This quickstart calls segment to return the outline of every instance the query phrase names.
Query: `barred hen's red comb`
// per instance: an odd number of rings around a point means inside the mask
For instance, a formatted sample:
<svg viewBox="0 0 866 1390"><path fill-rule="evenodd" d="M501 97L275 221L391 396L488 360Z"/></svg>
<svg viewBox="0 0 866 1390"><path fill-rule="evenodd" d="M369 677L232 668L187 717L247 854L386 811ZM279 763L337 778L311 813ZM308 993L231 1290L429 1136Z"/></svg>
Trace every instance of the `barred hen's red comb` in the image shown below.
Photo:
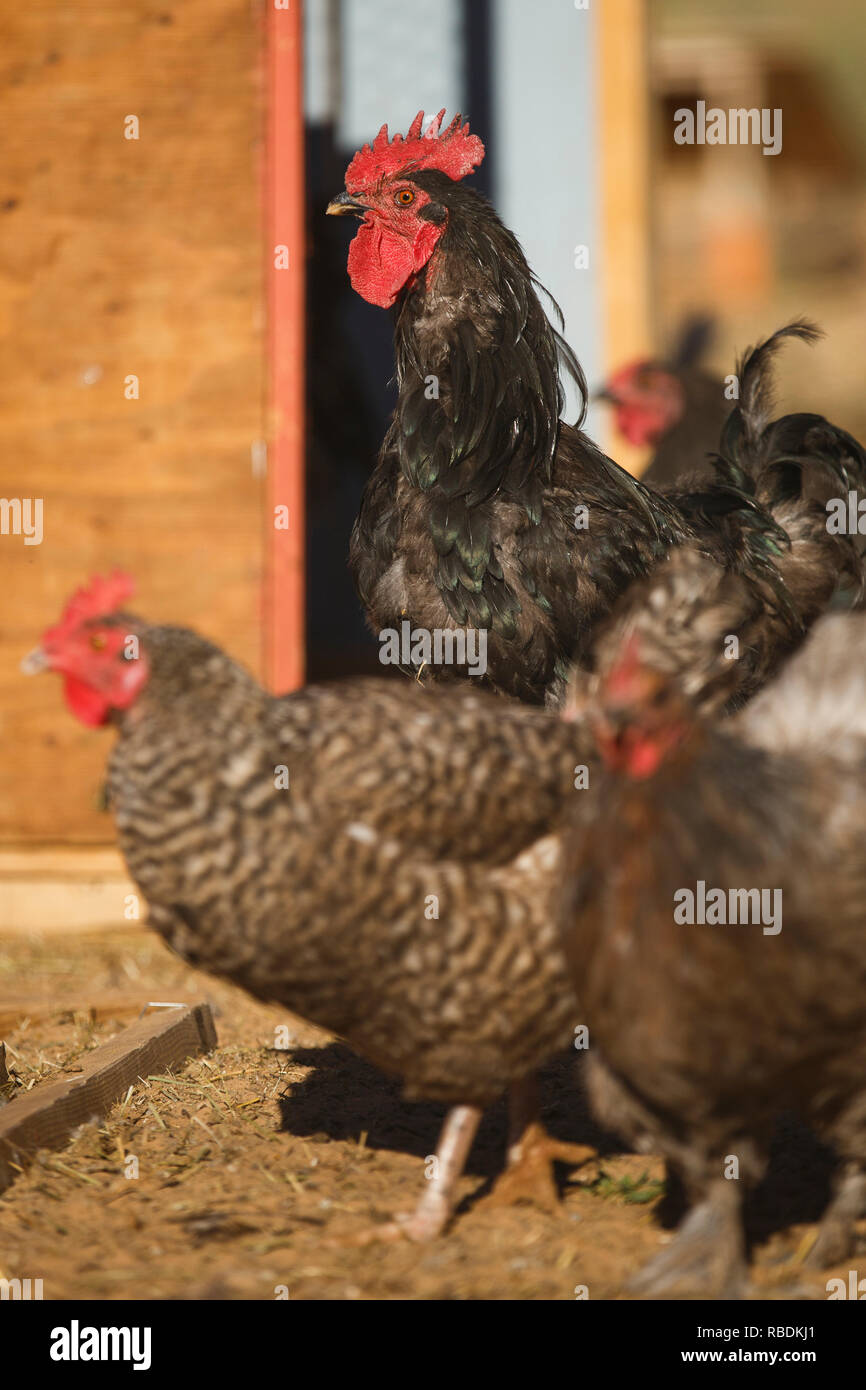
<svg viewBox="0 0 866 1390"><path fill-rule="evenodd" d="M105 616L117 610L135 591L135 583L131 576L119 570L106 577L95 576L86 587L79 588L67 603L59 623L46 631L44 638L59 638L71 632L91 619Z"/></svg>
<svg viewBox="0 0 866 1390"><path fill-rule="evenodd" d="M454 180L462 179L481 164L486 149L479 137L470 134L468 122L461 127L462 116L458 114L440 135L441 124L445 113L444 107L433 120L425 134L421 135L424 112L419 110L405 138L398 133L389 141L387 124L383 125L372 145L366 145L356 153L348 167L345 180L347 192L357 192L369 187L383 177L405 170L425 168L435 168Z"/></svg>

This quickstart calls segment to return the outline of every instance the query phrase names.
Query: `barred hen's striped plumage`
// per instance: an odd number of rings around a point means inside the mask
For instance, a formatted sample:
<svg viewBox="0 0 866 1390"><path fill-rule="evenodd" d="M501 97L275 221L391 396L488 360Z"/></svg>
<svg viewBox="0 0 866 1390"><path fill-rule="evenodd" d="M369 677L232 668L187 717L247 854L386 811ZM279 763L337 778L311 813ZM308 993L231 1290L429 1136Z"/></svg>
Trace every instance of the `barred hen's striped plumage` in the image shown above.
<svg viewBox="0 0 866 1390"><path fill-rule="evenodd" d="M683 540L699 544L723 566L764 584L770 557L782 571L808 548L810 568L819 570L818 588L834 587L839 555L800 504L803 478L827 452L862 481L866 476L866 455L828 424L822 440L802 416L772 427L757 406L773 346L763 346L747 361L741 404L725 437L713 482L697 492L661 494L643 486L599 451L579 427L562 423L561 364L586 398L580 366L543 311L535 282L518 242L481 195L458 181L484 156L480 141L454 122L445 134L441 167L436 167L436 135L421 137L419 117L406 142L383 135L349 165L347 189L328 209L364 219L350 250L351 282L372 303L396 305L395 350L399 394L395 414L361 505L350 548L350 564L370 625L377 634L407 621L415 629L474 628L488 632L488 684L531 703L555 698L570 663L588 662L594 629L626 587ZM793 549L784 554L753 494L757 485L792 530ZM766 489L776 447L801 462ZM465 674L461 669L426 667L425 676ZM809 326L795 325L782 333L812 337Z"/></svg>
<svg viewBox="0 0 866 1390"><path fill-rule="evenodd" d="M866 620L860 614L826 616L780 676L731 720L717 726L696 717L677 682L638 629L626 635L619 663L609 662L591 716L610 769L575 806L575 822L565 841L562 936L591 1037L590 1093L601 1119L644 1151L662 1152L684 1184L691 1207L674 1241L636 1280L636 1289L655 1296L736 1295L743 1290L746 1266L741 1214L743 1195L764 1173L773 1123L785 1110L797 1110L837 1149L840 1165L835 1191L810 1258L820 1269L846 1257L852 1250L853 1224L866 1210L866 1003ZM766 935L762 924L690 924L674 914L683 889L697 893L700 882L709 890L779 890L779 930ZM720 658L728 622L725 605L712 649Z"/></svg>
<svg viewBox="0 0 866 1390"><path fill-rule="evenodd" d="M382 1069L403 1078L406 1096L480 1108L527 1075L574 1034L575 1005L556 937L554 897L559 827L575 791L575 766L582 762L583 736L544 713L464 686L429 692L414 684L362 679L271 698L244 670L211 643L182 628L152 626L124 612L107 617L86 595L70 604L71 618L46 635L41 661L64 675L73 710L86 686L88 723L112 721L119 731L108 769L109 796L126 864L148 903L151 922L183 958L340 1035ZM128 707L113 703L130 665L143 674ZM123 657L131 636L139 640L139 653L130 664Z"/></svg>
<svg viewBox="0 0 866 1390"><path fill-rule="evenodd" d="M487 1105L508 1081L528 1071L567 1035L573 1012L555 968L558 957L547 911L556 846L536 844L553 829L574 792L575 737L559 734L545 718L462 689L431 699L423 690L367 680L273 699L222 653L192 634L172 627L141 630L152 673L131 717L122 719L107 781L124 857L152 910L154 923L178 952L199 966L227 976L259 997L276 1001L344 1037L383 1069L404 1077L407 1095ZM281 766L287 769L289 789L276 788ZM433 895L438 916L425 915Z"/></svg>

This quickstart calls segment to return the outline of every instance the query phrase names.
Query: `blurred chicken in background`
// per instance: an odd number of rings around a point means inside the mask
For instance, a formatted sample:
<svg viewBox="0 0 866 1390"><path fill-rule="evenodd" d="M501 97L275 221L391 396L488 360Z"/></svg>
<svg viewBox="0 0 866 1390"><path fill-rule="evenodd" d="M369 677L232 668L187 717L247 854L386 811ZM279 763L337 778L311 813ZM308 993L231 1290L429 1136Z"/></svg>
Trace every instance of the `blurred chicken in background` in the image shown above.
<svg viewBox="0 0 866 1390"><path fill-rule="evenodd" d="M713 471L706 457L716 451L722 426L733 403L725 394L725 383L701 366L714 331L713 319L696 315L685 320L677 344L667 360L639 360L616 370L594 397L611 405L617 432L630 444L655 450L649 465L641 474L642 481L658 488L687 479L696 483L711 481Z"/></svg>

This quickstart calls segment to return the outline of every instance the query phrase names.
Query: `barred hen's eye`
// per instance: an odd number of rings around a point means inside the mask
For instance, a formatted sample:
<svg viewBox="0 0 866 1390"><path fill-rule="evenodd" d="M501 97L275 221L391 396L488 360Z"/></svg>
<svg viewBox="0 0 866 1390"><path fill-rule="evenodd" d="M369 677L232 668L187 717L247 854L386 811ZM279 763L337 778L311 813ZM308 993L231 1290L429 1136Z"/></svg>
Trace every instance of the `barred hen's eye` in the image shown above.
<svg viewBox="0 0 866 1390"><path fill-rule="evenodd" d="M395 196L395 201L399 206L407 207L412 204L415 198L415 193L411 190L406 188L398 191Z"/></svg>

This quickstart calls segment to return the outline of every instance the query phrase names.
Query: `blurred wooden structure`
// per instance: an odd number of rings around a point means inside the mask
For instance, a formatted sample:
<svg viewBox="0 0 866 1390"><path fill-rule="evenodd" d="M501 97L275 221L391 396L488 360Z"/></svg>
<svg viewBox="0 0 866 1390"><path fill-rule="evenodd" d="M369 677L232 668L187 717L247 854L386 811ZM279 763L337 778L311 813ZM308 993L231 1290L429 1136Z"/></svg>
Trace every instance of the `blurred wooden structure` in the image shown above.
<svg viewBox="0 0 866 1390"><path fill-rule="evenodd" d="M187 0L181 5L93 0L84 7L49 1L7 12L0 61L5 161L0 186L0 438L3 497L43 499L44 540L28 547L21 536L0 535L0 741L0 843L99 843L113 840L113 825L97 804L109 739L79 725L63 707L59 680L23 677L18 665L77 585L117 564L135 575L141 610L151 619L191 624L224 646L261 676L274 664L263 652L266 558L274 534L265 461L268 430L265 261L265 35L271 7L245 0ZM302 254L295 231L295 275L302 282Z"/></svg>
<svg viewBox="0 0 866 1390"><path fill-rule="evenodd" d="M653 353L650 292L651 277L649 93L648 86L648 0L619 0L596 8L601 188L601 222L605 260L603 299L604 357L607 371ZM618 462L637 474L649 463L647 452L619 438L610 445Z"/></svg>
<svg viewBox="0 0 866 1390"><path fill-rule="evenodd" d="M709 108L756 110L770 107L766 63L757 47L742 37L718 38L711 45L699 36L656 39L652 50L651 81L655 101L657 156L671 196L658 200L656 234L660 242L678 241L679 252L693 268L706 304L715 303L740 312L755 304L765 304L771 291L773 274L770 191L774 160L752 146L676 146L672 137L676 109L694 110L699 99Z"/></svg>
<svg viewBox="0 0 866 1390"><path fill-rule="evenodd" d="M0 928L4 934L30 934L36 931L73 930L94 930L103 927L140 928L146 914L146 906L129 877L119 851L113 847L44 847L31 845L15 849L0 849Z"/></svg>

